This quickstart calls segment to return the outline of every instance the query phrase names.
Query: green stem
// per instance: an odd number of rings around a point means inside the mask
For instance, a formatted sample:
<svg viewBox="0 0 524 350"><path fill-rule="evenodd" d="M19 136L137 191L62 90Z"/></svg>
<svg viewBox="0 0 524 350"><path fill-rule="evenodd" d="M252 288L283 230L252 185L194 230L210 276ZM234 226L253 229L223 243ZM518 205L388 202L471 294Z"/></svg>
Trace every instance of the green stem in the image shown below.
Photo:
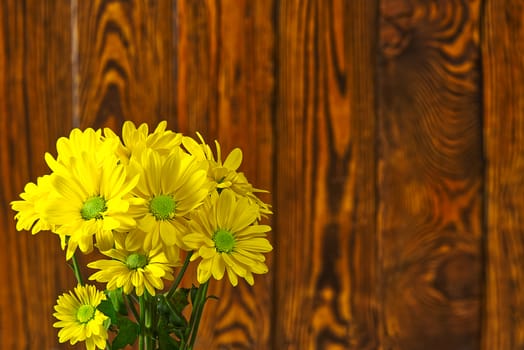
<svg viewBox="0 0 524 350"><path fill-rule="evenodd" d="M155 303L155 299L151 297L146 290L139 298L140 313L139 322L140 326L139 343L139 350L153 350L156 348L155 341L152 330L153 324L154 313L153 309L156 305Z"/></svg>
<svg viewBox="0 0 524 350"><path fill-rule="evenodd" d="M146 345L146 349L148 350L152 350L154 349L153 344L153 335L151 329L152 331L153 319L153 312L152 308L154 304L153 301L154 300L149 294L146 289L146 291L144 291L144 294L146 302L145 317Z"/></svg>
<svg viewBox="0 0 524 350"><path fill-rule="evenodd" d="M197 336L199 325L203 311L206 301L206 297L209 284L209 280L202 284L199 289L198 294L196 298L195 308L191 314L190 323L191 335L189 343L189 350L192 350Z"/></svg>
<svg viewBox="0 0 524 350"><path fill-rule="evenodd" d="M139 318L140 331L139 338L139 350L146 350L145 345L145 329L146 303L145 296L143 293L139 298L140 317Z"/></svg>
<svg viewBox="0 0 524 350"><path fill-rule="evenodd" d="M78 283L83 286L84 284L80 268L76 255L76 253L74 253L72 257L72 262L74 273Z"/></svg>
<svg viewBox="0 0 524 350"><path fill-rule="evenodd" d="M191 256L192 256L193 252L192 251L187 253L185 260L175 280L170 289L166 295L166 299L169 300L171 299L182 279L188 266L189 266Z"/></svg>

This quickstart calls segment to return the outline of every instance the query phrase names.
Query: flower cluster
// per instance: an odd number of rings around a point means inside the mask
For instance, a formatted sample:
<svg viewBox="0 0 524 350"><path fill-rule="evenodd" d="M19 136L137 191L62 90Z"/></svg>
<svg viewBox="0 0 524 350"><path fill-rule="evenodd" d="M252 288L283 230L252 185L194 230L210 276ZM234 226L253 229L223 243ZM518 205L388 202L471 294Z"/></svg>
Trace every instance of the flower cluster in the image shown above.
<svg viewBox="0 0 524 350"><path fill-rule="evenodd" d="M195 326L182 322L177 331L172 318L183 317L179 306L171 300L187 289L177 288L181 277L190 261L198 260L197 281L206 287L210 278L221 280L226 273L232 285L237 285L239 276L253 286L253 275L268 272L264 254L273 249L266 236L271 227L260 223L261 218L271 214L271 208L256 195L264 191L254 188L243 173L238 171L242 161L242 151L236 147L222 162L220 145L216 141L216 155L198 133L198 140L166 129L166 122L161 122L152 133L146 123L137 127L131 122L124 122L121 138L111 130L74 129L69 136L58 139L56 157L48 153L44 157L52 172L26 185L20 199L11 203L16 212L17 230L27 230L35 234L41 231L49 231L58 235L67 260L73 261L79 283L74 292L60 296L55 307L60 342L85 341L88 349L105 348L109 328L122 336L118 341L124 346L132 340L120 330L119 315L110 315L123 306L133 311L138 327L124 327L136 330L141 342L150 342L166 348L189 349L194 341ZM107 284L105 294L83 283L74 254L78 251L87 254L95 249L109 258L90 262L87 267L98 270L88 279ZM163 320L160 312L151 312L158 318L156 323L170 326L169 340L142 322L144 316L155 307L170 310L170 316ZM200 311L206 296L192 290L190 294L194 309ZM168 292L164 293L164 280L175 280ZM108 309L106 295L111 294L113 309Z"/></svg>

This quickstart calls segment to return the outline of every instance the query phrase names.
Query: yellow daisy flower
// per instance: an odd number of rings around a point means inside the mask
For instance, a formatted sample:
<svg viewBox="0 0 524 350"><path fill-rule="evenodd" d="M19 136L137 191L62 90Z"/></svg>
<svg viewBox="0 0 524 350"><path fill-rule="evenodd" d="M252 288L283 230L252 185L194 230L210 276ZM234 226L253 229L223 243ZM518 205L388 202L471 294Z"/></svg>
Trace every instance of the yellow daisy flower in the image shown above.
<svg viewBox="0 0 524 350"><path fill-rule="evenodd" d="M82 157L74 157L70 159L70 166L57 168L52 182L56 195L49 200L45 212L45 219L51 224L56 226L55 232L62 236L69 236L66 258L70 259L78 246L83 253L89 253L93 248L93 234L96 238L97 246L101 251L111 249L114 242L112 230L127 231L135 226L135 220L127 213L130 206L141 203L140 199L127 196L138 181L138 176L134 176L131 180L127 180L124 166L118 164L116 156L110 154L106 154L103 164L99 165L93 158L83 152Z"/></svg>
<svg viewBox="0 0 524 350"><path fill-rule="evenodd" d="M99 260L89 263L87 266L91 268L100 270L89 277L90 280L107 283L106 289L113 290L122 287L125 294L131 294L134 288L136 295L141 296L144 292L144 288L148 291L150 295L155 295L157 290L161 290L165 287L162 279L173 280L173 267L177 265L170 262L159 247L154 250L146 251L142 249L136 250L129 250L128 247L122 247L117 240L117 248L102 253L105 255L112 258L112 260Z"/></svg>
<svg viewBox="0 0 524 350"><path fill-rule="evenodd" d="M53 229L51 226L46 220L42 218L43 207L47 200L52 190L51 181L51 175L45 175L38 178L36 184L31 182L27 183L22 194L20 196L22 200L12 201L11 203L12 209L18 212L15 216L16 221L17 219L16 228L19 231L25 230L27 231L31 230L32 234L36 234L40 231Z"/></svg>
<svg viewBox="0 0 524 350"><path fill-rule="evenodd" d="M149 126L145 123L142 123L137 129L134 123L130 121L126 121L123 125L122 132L123 145L120 146L118 153L122 160L127 164L131 156L136 153L141 151L146 148L152 149L162 155L168 155L170 152L181 144L182 134L166 130L167 122L163 121L158 124L154 132L149 133ZM111 129L107 128L103 130L106 137L115 138L119 138Z"/></svg>
<svg viewBox="0 0 524 350"><path fill-rule="evenodd" d="M84 153L92 155L97 162L102 163L106 154L115 152L119 143L119 139L105 139L102 137L101 130L96 130L89 128L82 130L75 128L70 133L69 137L62 137L58 139L56 143L57 153L57 157L56 161L48 154L46 154L46 160L53 171L56 167L55 162L68 166L71 158L80 156Z"/></svg>
<svg viewBox="0 0 524 350"><path fill-rule="evenodd" d="M139 174L140 179L133 191L134 195L145 200L145 205L133 208L133 214L137 219L137 226L140 231L147 233L145 237L135 236L134 232L130 233L129 241L141 241L144 249L149 250L161 245L168 247L176 246L184 249L182 238L185 232L187 220L186 215L197 207L201 205L209 190L206 174L206 163L199 161L178 148L178 151L171 154L166 158L151 150L145 150L140 156L132 158L129 167L130 174ZM170 255L169 250L165 250L171 260L176 258Z"/></svg>
<svg viewBox="0 0 524 350"><path fill-rule="evenodd" d="M218 191L227 188L231 189L238 197L247 197L249 201L258 205L261 214L272 214L271 207L258 198L255 194L257 192L268 192L263 190L255 188L249 183L243 172L237 172L243 160L243 155L241 149L237 148L233 149L227 156L224 162L222 162L221 149L220 144L216 140L215 144L217 156L215 160L212 150L205 142L200 134L197 134L202 143L198 144L193 138L185 136L182 140L183 146L187 149L189 153L201 160L206 160L209 162L208 177Z"/></svg>
<svg viewBox="0 0 524 350"><path fill-rule="evenodd" d="M56 312L52 315L59 320L53 324L53 327L60 328L58 335L60 344L68 341L73 345L80 341L85 341L87 350L101 349L105 349L108 336L104 323L108 317L96 309L102 300L106 299L104 293L97 290L95 286L82 286L78 285L73 292L66 293L58 297L57 303L54 307Z"/></svg>
<svg viewBox="0 0 524 350"><path fill-rule="evenodd" d="M198 265L197 278L200 283L208 281L211 276L218 280L222 279L225 270L233 286L237 286L239 276L245 279L250 285L254 285L253 273L258 274L268 273L268 268L263 254L272 250L272 246L266 238L266 232L271 230L270 225L257 225L258 207L250 202L245 197L237 198L231 190L225 189L219 194L214 192L202 207L192 215L190 223L190 233L184 236L184 243L194 251L191 262L201 256L202 260Z"/></svg>

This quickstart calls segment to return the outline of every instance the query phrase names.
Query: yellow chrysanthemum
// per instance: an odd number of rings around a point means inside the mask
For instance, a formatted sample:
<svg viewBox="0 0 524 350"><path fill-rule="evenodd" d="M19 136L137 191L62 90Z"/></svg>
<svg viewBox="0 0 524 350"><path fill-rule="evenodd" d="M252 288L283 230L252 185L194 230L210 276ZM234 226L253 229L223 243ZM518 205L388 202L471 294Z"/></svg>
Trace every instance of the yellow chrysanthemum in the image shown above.
<svg viewBox="0 0 524 350"><path fill-rule="evenodd" d="M178 152L174 152L165 158L151 150L145 150L140 157L133 157L129 165L130 173L139 174L140 180L133 191L134 195L145 200L145 205L133 208L133 214L137 219L137 226L139 230L147 233L146 237L137 236L131 231L129 240L142 242L144 249L149 250L161 245L168 247L176 246L184 249L182 238L185 232L187 220L186 215L197 207L201 205L209 190L206 174L206 163L199 161L178 148ZM164 250L170 259L174 259L169 250Z"/></svg>
<svg viewBox="0 0 524 350"><path fill-rule="evenodd" d="M226 270L229 279L234 287L238 282L237 276L244 278L250 285L254 285L253 273L258 274L268 273L268 268L263 253L271 251L272 247L266 237L266 232L271 230L270 225L257 225L258 207L250 202L245 197L237 198L231 190L225 189L219 194L215 192L208 199L204 205L191 217L190 228L190 233L184 236L183 241L190 249L194 250L191 260L193 261L199 257L203 258L198 266L197 278L200 283L207 282L212 275L216 280L221 280Z"/></svg>
<svg viewBox="0 0 524 350"><path fill-rule="evenodd" d="M166 130L167 122L163 121L159 123L153 133L150 134L148 125L144 123L137 128L134 123L130 121L126 121L123 125L122 132L122 137L123 143L117 152L125 164L127 164L131 156L136 153L142 151L147 148L151 149L162 155L168 155L170 152L181 144L182 134ZM111 130L107 128L103 130L106 137L115 138L119 137Z"/></svg>
<svg viewBox="0 0 524 350"><path fill-rule="evenodd" d="M57 151L57 155L56 162L63 165L68 166L71 158L75 157L79 157L84 153L90 154L98 163L103 162L105 155L109 153L111 154L115 152L119 143L119 139L104 139L101 134L101 130L96 130L89 128L82 130L75 128L70 133L69 137L62 137L58 139L56 143ZM46 160L52 169L56 168L53 158L48 154L46 154Z"/></svg>
<svg viewBox="0 0 524 350"><path fill-rule="evenodd" d="M46 176L39 177L36 184L31 182L27 183L22 194L20 196L22 200L12 201L11 203L12 209L18 212L14 217L17 221L16 228L18 231L27 230L27 231L31 230L32 234L36 234L40 231L53 229L51 226L46 220L42 218L43 208L52 190L51 181L51 175L44 175Z"/></svg>
<svg viewBox="0 0 524 350"><path fill-rule="evenodd" d="M102 300L106 299L104 293L97 290L95 286L82 286L78 285L73 292L66 293L58 297L57 303L54 307L56 312L52 315L59 320L52 325L56 328L61 328L58 334L59 342L63 343L68 341L73 345L80 341L84 341L88 350L101 349L105 349L108 336L104 323L108 317L96 309Z"/></svg>
<svg viewBox="0 0 524 350"><path fill-rule="evenodd" d="M91 268L100 270L89 277L90 280L107 283L106 289L113 290L122 287L125 294L131 294L134 288L136 295L141 296L144 292L144 288L148 291L150 295L155 295L157 290L161 290L165 287L162 279L173 280L172 269L176 264L171 263L159 247L153 250L146 252L144 249L134 250L125 249L128 247L121 247L121 244L117 244L118 247L102 253L112 258L112 260L99 260L89 263L87 266Z"/></svg>
<svg viewBox="0 0 524 350"><path fill-rule="evenodd" d="M69 167L56 167L52 182L56 194L53 199L50 199L45 210L45 219L51 224L56 226L55 232L62 236L69 236L66 258L70 259L78 246L82 252L87 253L93 249L93 235L95 235L98 248L102 251L113 247L114 240L112 230L118 230L127 231L135 226L135 220L127 213L130 205L142 203L140 199L127 196L139 180L137 175L127 180L124 165L119 165L116 156L108 153L104 158L104 162L100 165L89 155L83 152L82 157L74 157L70 159Z"/></svg>
<svg viewBox="0 0 524 350"><path fill-rule="evenodd" d="M231 189L238 197L247 197L249 201L258 205L260 213L265 215L272 213L269 205L260 200L255 194L257 192L268 192L253 187L248 181L243 172L237 172L242 162L243 156L242 151L238 148L233 149L227 156L224 162L222 162L221 153L221 148L219 142L215 141L217 155L216 160L210 147L206 144L199 132L197 134L203 144L198 144L193 138L185 136L182 140L183 146L187 149L189 153L202 160L206 160L209 162L208 177L218 191L227 188Z"/></svg>

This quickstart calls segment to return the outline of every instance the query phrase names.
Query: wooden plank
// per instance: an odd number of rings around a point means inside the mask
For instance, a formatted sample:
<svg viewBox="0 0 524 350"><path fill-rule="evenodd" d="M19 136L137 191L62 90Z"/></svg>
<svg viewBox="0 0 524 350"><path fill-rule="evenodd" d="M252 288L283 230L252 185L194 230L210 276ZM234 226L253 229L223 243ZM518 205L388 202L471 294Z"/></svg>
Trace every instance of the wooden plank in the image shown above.
<svg viewBox="0 0 524 350"><path fill-rule="evenodd" d="M49 172L44 162L44 151L54 151L57 137L67 132L71 125L71 88L70 33L69 28L70 10L69 1L54 1L50 2L9 0L1 2L0 9L0 170L2 180L0 184L0 218L1 228L0 243L5 253L1 255L0 284L0 336L2 347L8 349L58 348L57 332L52 326L53 321L52 312L57 296L74 284L74 277L67 266L56 235L44 232L32 237L29 232L15 232L14 212L10 209L9 202L17 199L27 182L35 181L37 177Z"/></svg>
<svg viewBox="0 0 524 350"><path fill-rule="evenodd" d="M220 15L220 9L219 2L209 0L199 1L185 1L177 1L176 10L176 49L177 69L176 73L177 107L180 129L193 135L195 131L199 131L206 139L216 138L217 134L218 110L218 81L217 70L219 66L219 46L218 34Z"/></svg>
<svg viewBox="0 0 524 350"><path fill-rule="evenodd" d="M482 132L480 112L479 35L479 19L480 1L459 2L455 1L409 1L385 0L381 2L379 85L379 138L380 148L378 189L380 202L378 227L384 276L383 285L385 325L385 347L389 349L478 349L480 334L480 305L482 277L482 240L483 190Z"/></svg>
<svg viewBox="0 0 524 350"><path fill-rule="evenodd" d="M168 120L168 127L176 129L178 121L175 116L176 97L175 86L175 63L173 59L175 55L174 30L174 1L101 1L75 1L76 7L73 14L74 30L74 57L73 65L78 100L75 115L77 125L83 128L109 126L119 133L123 121L131 120L137 123L148 122L152 128L161 120Z"/></svg>
<svg viewBox="0 0 524 350"><path fill-rule="evenodd" d="M487 228L486 251L486 281L482 345L482 349L522 349L524 345L524 255L524 223L521 216L524 211L524 186L522 179L524 168L524 85L524 68L522 58L524 31L522 24L524 9L522 2L513 0L499 1L486 0L484 7L484 19L482 23L482 34L483 100L485 128L484 130L486 166L486 218Z"/></svg>
<svg viewBox="0 0 524 350"><path fill-rule="evenodd" d="M273 131L272 126L274 98L274 46L273 1L263 0L226 0L222 1L179 1L177 7L178 54L177 97L180 120L186 124L181 127L191 134L198 129L210 144L216 139L221 143L223 159L236 146L242 148L244 159L240 169L256 187L273 191L272 184ZM272 278L270 265L270 274L255 277L255 286L251 287L242 281L235 289L226 279L211 282L211 293L219 297L219 301L210 301L206 306L197 347L203 349L254 349L265 350L271 348ZM265 201L271 202L271 195L261 195Z"/></svg>
<svg viewBox="0 0 524 350"><path fill-rule="evenodd" d="M277 112L275 122L276 137L275 150L277 176L275 180L276 232L275 273L275 329L273 349L376 349L380 347L381 302L379 296L378 242L375 235L375 98L374 91L377 2L368 0L356 1L292 1L278 2L277 14L278 28Z"/></svg>

